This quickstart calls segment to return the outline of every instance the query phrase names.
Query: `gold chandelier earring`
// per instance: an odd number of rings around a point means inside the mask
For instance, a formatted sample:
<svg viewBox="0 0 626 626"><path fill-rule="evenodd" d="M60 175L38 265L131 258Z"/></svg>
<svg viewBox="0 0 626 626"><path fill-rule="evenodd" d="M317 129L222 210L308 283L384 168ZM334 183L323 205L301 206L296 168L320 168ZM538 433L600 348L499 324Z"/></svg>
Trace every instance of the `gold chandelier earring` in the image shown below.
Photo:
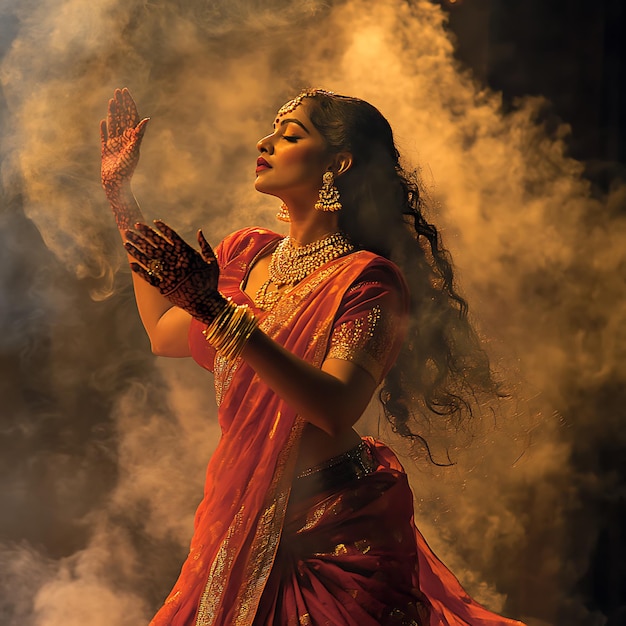
<svg viewBox="0 0 626 626"><path fill-rule="evenodd" d="M333 172L329 170L324 173L322 186L319 192L319 198L314 207L317 211L333 212L341 210L342 206L340 200L339 190L334 186L334 176Z"/></svg>
<svg viewBox="0 0 626 626"><path fill-rule="evenodd" d="M288 208L285 203L282 203L280 207L279 211L276 216L276 219L279 221L289 223L290 221L290 216L288 210Z"/></svg>

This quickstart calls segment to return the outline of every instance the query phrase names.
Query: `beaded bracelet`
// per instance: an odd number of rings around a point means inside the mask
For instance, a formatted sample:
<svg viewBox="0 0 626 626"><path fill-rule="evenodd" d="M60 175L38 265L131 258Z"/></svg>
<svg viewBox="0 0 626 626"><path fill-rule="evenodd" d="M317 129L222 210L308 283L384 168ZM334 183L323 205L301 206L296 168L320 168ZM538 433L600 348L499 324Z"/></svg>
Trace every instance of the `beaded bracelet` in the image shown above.
<svg viewBox="0 0 626 626"><path fill-rule="evenodd" d="M257 326L257 321L247 305L237 305L229 299L225 307L207 327L203 332L206 340L224 358L229 361L237 359L241 354L247 342Z"/></svg>

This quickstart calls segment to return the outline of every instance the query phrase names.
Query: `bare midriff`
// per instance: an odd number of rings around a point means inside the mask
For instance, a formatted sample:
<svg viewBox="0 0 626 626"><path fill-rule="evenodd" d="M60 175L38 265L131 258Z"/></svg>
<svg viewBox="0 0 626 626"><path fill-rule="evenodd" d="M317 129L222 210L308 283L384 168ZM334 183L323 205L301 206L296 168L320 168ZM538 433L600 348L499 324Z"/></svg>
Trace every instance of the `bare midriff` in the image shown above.
<svg viewBox="0 0 626 626"><path fill-rule="evenodd" d="M302 436L296 470L296 474L310 468L318 465L329 459L339 455L355 447L361 440L360 436L354 429L350 429L336 436L332 436L312 424L308 423L305 427Z"/></svg>

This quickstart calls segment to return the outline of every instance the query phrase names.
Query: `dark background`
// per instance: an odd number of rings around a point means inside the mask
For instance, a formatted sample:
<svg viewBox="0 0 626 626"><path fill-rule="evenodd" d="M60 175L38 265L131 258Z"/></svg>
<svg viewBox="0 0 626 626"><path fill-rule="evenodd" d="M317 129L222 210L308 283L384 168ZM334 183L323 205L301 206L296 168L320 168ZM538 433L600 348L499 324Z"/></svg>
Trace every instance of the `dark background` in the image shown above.
<svg viewBox="0 0 626 626"><path fill-rule="evenodd" d="M589 176L607 185L611 176L621 174L626 160L626 8L621 0L595 0L591 2L543 2L539 0L444 0L443 5L450 13L449 27L457 37L457 57L470 68L478 80L503 93L505 104L513 107L517 97L531 95L545 96L550 103L546 110L546 121L559 119L571 125L572 133L569 143L572 156L587 163Z"/></svg>

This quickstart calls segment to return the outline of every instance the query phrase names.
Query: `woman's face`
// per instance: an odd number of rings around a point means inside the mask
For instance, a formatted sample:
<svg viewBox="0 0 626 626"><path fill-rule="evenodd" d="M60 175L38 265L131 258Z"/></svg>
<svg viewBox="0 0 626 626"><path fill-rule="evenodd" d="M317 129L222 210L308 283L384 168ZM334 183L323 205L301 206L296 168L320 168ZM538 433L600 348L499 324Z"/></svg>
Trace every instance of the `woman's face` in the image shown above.
<svg viewBox="0 0 626 626"><path fill-rule="evenodd" d="M311 122L303 105L299 105L293 110L277 116L273 126L273 132L260 140L257 145L260 155L257 161L255 187L258 191L279 197L286 202L301 197L304 201L310 196L315 200L322 183L322 176L333 161L324 139Z"/></svg>

